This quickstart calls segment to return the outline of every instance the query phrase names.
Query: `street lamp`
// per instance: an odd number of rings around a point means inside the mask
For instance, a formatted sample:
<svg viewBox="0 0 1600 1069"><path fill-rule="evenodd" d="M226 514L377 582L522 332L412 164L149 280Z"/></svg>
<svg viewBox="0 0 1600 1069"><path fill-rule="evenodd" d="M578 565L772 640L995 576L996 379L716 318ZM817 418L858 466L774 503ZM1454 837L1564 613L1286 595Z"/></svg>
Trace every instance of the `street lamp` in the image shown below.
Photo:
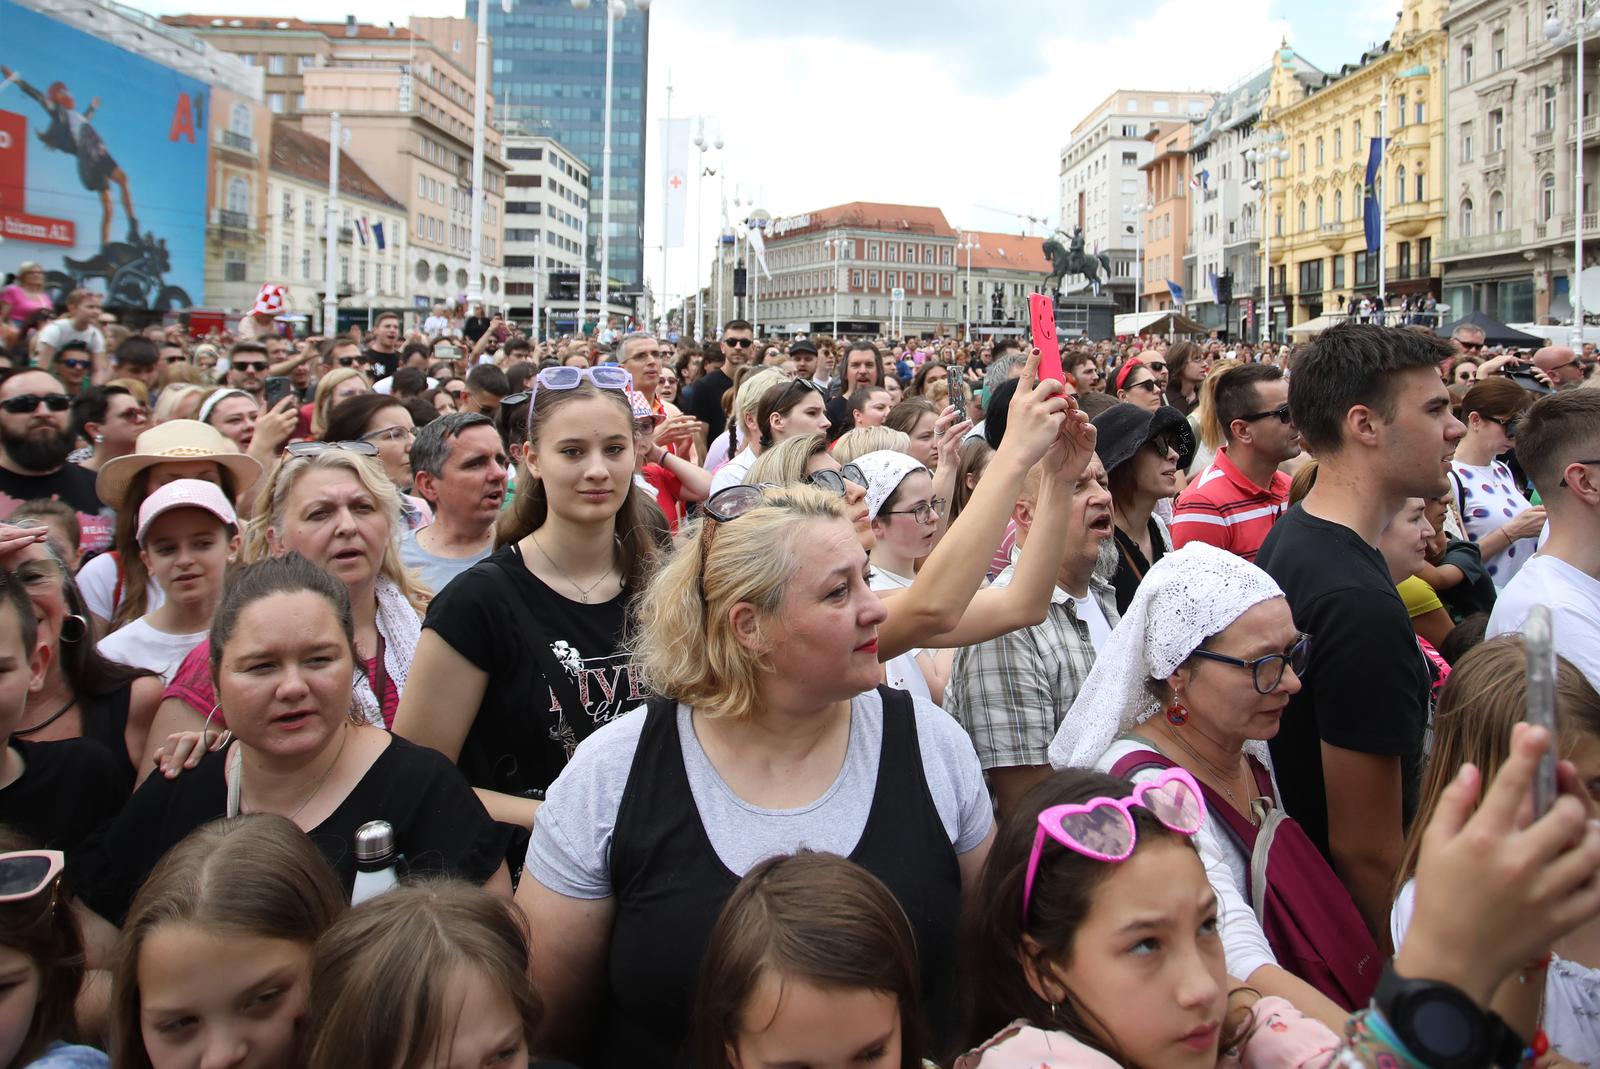
<svg viewBox="0 0 1600 1069"><path fill-rule="evenodd" d="M1270 252L1271 222L1268 218L1271 208L1271 180L1272 164L1285 161L1289 158L1289 151L1281 146L1284 136L1281 132L1276 132L1264 139L1269 146L1264 149L1250 149L1245 154L1246 160L1256 166L1261 173L1260 186L1263 196L1263 209L1261 215L1263 242L1263 310L1257 317L1259 337L1270 343L1273 323L1270 288L1271 282Z"/></svg>
<svg viewBox="0 0 1600 1069"><path fill-rule="evenodd" d="M967 343L971 343L972 295L971 284L972 250L981 246L973 233L966 233L956 248L965 250L966 254L965 317L964 338Z"/></svg>
<svg viewBox="0 0 1600 1069"><path fill-rule="evenodd" d="M627 15L629 0L607 0L606 37L606 61L603 106L602 176L601 194L602 202L601 234L599 242L601 255L599 284L600 324L609 323L609 245L612 99L615 23ZM632 0L633 5L642 13L647 13L652 0ZM569 0L575 9L585 10L590 7L592 0ZM480 10L485 8L487 0L480 0ZM587 266L587 249L585 255L585 270Z"/></svg>
<svg viewBox="0 0 1600 1069"><path fill-rule="evenodd" d="M837 343L839 332L838 323L839 281L839 264L845 245L845 238L834 236L823 240L823 247L830 252L832 257L832 276L831 280L832 300L833 336Z"/></svg>
<svg viewBox="0 0 1600 1069"><path fill-rule="evenodd" d="M697 131L693 143L699 151L700 177L697 188L695 267L696 274L695 301L696 314L694 335L697 342L703 341L704 297L700 284L700 274L701 264L699 258L703 251L703 208L704 178L717 175L719 168L708 168L704 159L708 149L721 150L724 146L724 140L718 128L709 139L705 132L706 118L702 116L697 118ZM720 248L719 244L719 268L720 264Z"/></svg>
<svg viewBox="0 0 1600 1069"><path fill-rule="evenodd" d="M1154 206L1153 201L1146 199L1143 204L1125 206L1122 213L1124 218L1134 220L1134 234L1136 241L1136 271L1135 314L1141 313L1142 307L1142 295L1144 270L1143 251L1144 223Z"/></svg>
<svg viewBox="0 0 1600 1069"><path fill-rule="evenodd" d="M1581 357L1583 350L1583 308L1581 288L1581 276L1583 268L1583 235L1584 132L1583 128L1584 86L1584 37L1586 30L1595 28L1596 15L1584 13L1585 0L1573 0L1572 27L1576 48L1576 74L1574 102L1575 163L1573 188L1574 198L1574 261L1569 286L1573 315L1571 346ZM1552 13L1544 27L1547 38L1553 42L1563 36L1566 28L1562 16Z"/></svg>

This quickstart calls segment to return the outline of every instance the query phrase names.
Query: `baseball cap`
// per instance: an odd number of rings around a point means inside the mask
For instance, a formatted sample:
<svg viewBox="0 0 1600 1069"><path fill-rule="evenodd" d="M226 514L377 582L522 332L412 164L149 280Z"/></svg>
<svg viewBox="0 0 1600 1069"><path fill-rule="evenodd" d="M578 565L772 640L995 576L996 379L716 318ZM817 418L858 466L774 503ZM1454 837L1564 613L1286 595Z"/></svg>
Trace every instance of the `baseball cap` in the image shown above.
<svg viewBox="0 0 1600 1069"><path fill-rule="evenodd" d="M185 479L165 484L147 497L139 510L135 541L142 546L153 523L163 514L176 509L197 508L209 512L224 523L237 527L238 519L235 511L218 485L203 480Z"/></svg>

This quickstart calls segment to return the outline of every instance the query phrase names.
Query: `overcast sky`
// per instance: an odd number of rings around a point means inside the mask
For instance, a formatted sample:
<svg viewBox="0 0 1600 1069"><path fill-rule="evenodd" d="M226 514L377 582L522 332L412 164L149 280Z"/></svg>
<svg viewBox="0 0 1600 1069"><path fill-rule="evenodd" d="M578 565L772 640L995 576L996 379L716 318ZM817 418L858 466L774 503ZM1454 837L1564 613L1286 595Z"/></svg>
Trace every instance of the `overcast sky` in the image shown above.
<svg viewBox="0 0 1600 1069"><path fill-rule="evenodd" d="M718 165L726 169L729 197L752 199L775 215L794 214L856 199L937 205L954 226L1004 231L1027 225L1010 212L1057 217L1059 154L1075 124L1113 89L1223 89L1267 65L1284 37L1323 69L1335 69L1390 32L1400 0L1230 0L1010 0L1004 4L965 0L656 0L651 4L650 137L666 112L669 75L674 116L703 115L727 142ZM351 12L364 22L400 21L402 14L461 15L462 0L348 0L331 6L324 0L202 0L202 8L172 0L130 0L156 13L273 14L332 20ZM662 182L658 149L652 144L646 183L646 273L659 290ZM693 286L690 251L672 251L666 288L675 295ZM715 178L707 181L705 241L711 243L718 223ZM691 187L687 231L693 242L697 196Z"/></svg>

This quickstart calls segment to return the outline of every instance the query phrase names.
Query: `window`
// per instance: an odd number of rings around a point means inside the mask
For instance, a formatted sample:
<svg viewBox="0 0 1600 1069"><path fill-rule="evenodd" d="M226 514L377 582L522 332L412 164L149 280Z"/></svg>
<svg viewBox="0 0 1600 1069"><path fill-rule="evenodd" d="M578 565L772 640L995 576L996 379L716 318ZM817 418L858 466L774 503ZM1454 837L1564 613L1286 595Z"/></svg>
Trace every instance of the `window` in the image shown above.
<svg viewBox="0 0 1600 1069"><path fill-rule="evenodd" d="M1556 87L1552 84L1543 86L1540 91L1540 130L1547 132L1554 130L1556 119Z"/></svg>
<svg viewBox="0 0 1600 1069"><path fill-rule="evenodd" d="M1353 151L1359 154L1363 151L1362 143L1362 123L1360 119L1353 120L1353 130L1352 145Z"/></svg>
<svg viewBox="0 0 1600 1069"><path fill-rule="evenodd" d="M1540 188L1539 217L1541 222L1548 222L1555 216L1555 178L1553 174L1545 174L1540 181Z"/></svg>
<svg viewBox="0 0 1600 1069"><path fill-rule="evenodd" d="M1297 159L1298 169L1303 173L1307 168L1307 156L1306 145L1302 142L1297 147Z"/></svg>
<svg viewBox="0 0 1600 1069"><path fill-rule="evenodd" d="M1121 154L1121 162L1124 167L1137 167L1138 163L1137 154L1125 152Z"/></svg>
<svg viewBox="0 0 1600 1069"><path fill-rule="evenodd" d="M269 93L267 96L267 104L270 111L275 114L283 114L285 110L285 95L282 93Z"/></svg>
<svg viewBox="0 0 1600 1069"><path fill-rule="evenodd" d="M1128 138L1135 138L1139 136L1139 129L1137 124L1123 124L1121 130L1121 136Z"/></svg>
<svg viewBox="0 0 1600 1069"><path fill-rule="evenodd" d="M1473 127L1471 123L1465 123L1460 128L1459 134L1460 148L1460 163L1470 163L1474 160Z"/></svg>
<svg viewBox="0 0 1600 1069"><path fill-rule="evenodd" d="M316 66L316 56L308 54L296 55L296 73L304 73Z"/></svg>
<svg viewBox="0 0 1600 1069"><path fill-rule="evenodd" d="M1408 111L1408 95L1403 93L1399 95L1398 105L1398 116L1397 127L1404 127L1406 123Z"/></svg>
<svg viewBox="0 0 1600 1069"><path fill-rule="evenodd" d="M1157 100L1153 102L1153 112L1160 114L1165 114L1170 113L1170 102L1166 100Z"/></svg>
<svg viewBox="0 0 1600 1069"><path fill-rule="evenodd" d="M1494 109L1489 114L1489 151L1494 152L1502 151L1504 147L1504 109Z"/></svg>
<svg viewBox="0 0 1600 1069"><path fill-rule="evenodd" d="M1490 232L1495 233L1502 232L1505 228L1504 194L1497 191L1491 195L1490 204Z"/></svg>
<svg viewBox="0 0 1600 1069"><path fill-rule="evenodd" d="M1419 277L1427 277L1431 272L1431 238L1423 237L1418 240L1418 269Z"/></svg>
<svg viewBox="0 0 1600 1069"><path fill-rule="evenodd" d="M876 290L880 284L880 273L874 270L868 272L868 287Z"/></svg>
<svg viewBox="0 0 1600 1069"><path fill-rule="evenodd" d="M1474 207L1472 199L1468 198L1461 202L1459 210L1459 237L1466 238L1473 236L1473 225Z"/></svg>
<svg viewBox="0 0 1600 1069"><path fill-rule="evenodd" d="M248 279L248 266L241 254L235 251L229 251L224 264L224 280L231 282L242 282Z"/></svg>
<svg viewBox="0 0 1600 1069"><path fill-rule="evenodd" d="M1470 44L1464 44L1460 51L1460 64L1462 76L1462 84L1469 84L1474 79L1474 47Z"/></svg>
<svg viewBox="0 0 1600 1069"><path fill-rule="evenodd" d="M1316 139L1316 162L1319 167L1325 163L1324 152L1324 140L1321 136Z"/></svg>
<svg viewBox="0 0 1600 1069"><path fill-rule="evenodd" d="M271 54L266 57L266 72L270 75L281 75L285 73L285 56L281 54Z"/></svg>
<svg viewBox="0 0 1600 1069"><path fill-rule="evenodd" d="M345 256L339 257L340 271L339 284L348 285L350 281L350 263L349 258Z"/></svg>
<svg viewBox="0 0 1600 1069"><path fill-rule="evenodd" d="M1342 190L1336 190L1334 194L1333 207L1334 223L1343 223L1343 201Z"/></svg>
<svg viewBox="0 0 1600 1069"><path fill-rule="evenodd" d="M280 250L280 269L279 274L286 278L290 275L291 253L290 246L286 243L281 245Z"/></svg>
<svg viewBox="0 0 1600 1069"><path fill-rule="evenodd" d="M230 132L247 139L252 136L253 128L253 122L251 112L248 106L242 103L235 103L230 112L228 128Z"/></svg>
<svg viewBox="0 0 1600 1069"><path fill-rule="evenodd" d="M1306 202L1300 201L1298 205L1298 230L1304 232L1307 228L1307 207Z"/></svg>
<svg viewBox="0 0 1600 1069"><path fill-rule="evenodd" d="M1282 211L1280 210L1275 213L1274 222L1274 236L1282 237L1284 233L1284 220Z"/></svg>
<svg viewBox="0 0 1600 1069"><path fill-rule="evenodd" d="M303 280L310 280L312 277L312 260L310 247L302 248L301 255L301 276Z"/></svg>
<svg viewBox="0 0 1600 1069"><path fill-rule="evenodd" d="M850 284L852 288L861 288L863 284L863 272L860 270L852 270L850 276Z"/></svg>
<svg viewBox="0 0 1600 1069"><path fill-rule="evenodd" d="M293 105L296 112L304 111L306 106L306 95L303 93L295 93L293 97Z"/></svg>
<svg viewBox="0 0 1600 1069"><path fill-rule="evenodd" d="M1505 66L1506 54L1506 33L1504 29L1494 30L1491 36L1491 58L1492 70L1496 72L1503 70Z"/></svg>
<svg viewBox="0 0 1600 1069"><path fill-rule="evenodd" d="M1346 270L1345 256L1334 256L1332 260L1332 288L1338 290L1345 288Z"/></svg>
<svg viewBox="0 0 1600 1069"><path fill-rule="evenodd" d="M1396 175L1397 203L1402 204L1406 203L1406 171L1403 165L1397 168Z"/></svg>
<svg viewBox="0 0 1600 1069"><path fill-rule="evenodd" d="M1410 278L1411 268L1411 246L1410 242L1403 241L1398 243L1398 278Z"/></svg>
<svg viewBox="0 0 1600 1069"><path fill-rule="evenodd" d="M1323 196L1319 195L1316 200L1316 221L1319 228L1325 223L1324 205L1324 200Z"/></svg>
<svg viewBox="0 0 1600 1069"><path fill-rule="evenodd" d="M1425 174L1419 171L1414 177L1415 189L1415 201L1421 202L1426 200L1426 189Z"/></svg>
<svg viewBox="0 0 1600 1069"><path fill-rule="evenodd" d="M290 191L284 190L281 195L280 221L286 223L292 219L293 207L293 198Z"/></svg>
<svg viewBox="0 0 1600 1069"><path fill-rule="evenodd" d="M303 207L303 221L307 226L316 225L321 226L321 220L315 215L314 208L314 200L309 196L304 198Z"/></svg>
<svg viewBox="0 0 1600 1069"><path fill-rule="evenodd" d="M1341 127L1334 130L1333 150L1334 160L1342 159L1343 155L1343 132Z"/></svg>
<svg viewBox="0 0 1600 1069"><path fill-rule="evenodd" d="M230 180L227 189L227 211L242 214L248 213L250 196L249 185L243 178L235 177Z"/></svg>

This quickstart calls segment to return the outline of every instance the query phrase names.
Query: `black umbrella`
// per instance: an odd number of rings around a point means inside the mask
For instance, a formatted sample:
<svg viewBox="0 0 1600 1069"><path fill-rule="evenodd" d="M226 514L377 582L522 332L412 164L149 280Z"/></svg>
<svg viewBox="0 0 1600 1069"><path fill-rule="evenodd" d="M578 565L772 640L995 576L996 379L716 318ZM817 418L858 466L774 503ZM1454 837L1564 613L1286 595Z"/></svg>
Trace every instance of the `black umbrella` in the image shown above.
<svg viewBox="0 0 1600 1069"><path fill-rule="evenodd" d="M1443 337L1449 337L1458 327L1465 326L1477 327L1484 333L1485 345L1493 347L1538 348L1549 344L1546 339L1513 329L1484 313L1475 311L1460 319L1439 327L1437 333Z"/></svg>

